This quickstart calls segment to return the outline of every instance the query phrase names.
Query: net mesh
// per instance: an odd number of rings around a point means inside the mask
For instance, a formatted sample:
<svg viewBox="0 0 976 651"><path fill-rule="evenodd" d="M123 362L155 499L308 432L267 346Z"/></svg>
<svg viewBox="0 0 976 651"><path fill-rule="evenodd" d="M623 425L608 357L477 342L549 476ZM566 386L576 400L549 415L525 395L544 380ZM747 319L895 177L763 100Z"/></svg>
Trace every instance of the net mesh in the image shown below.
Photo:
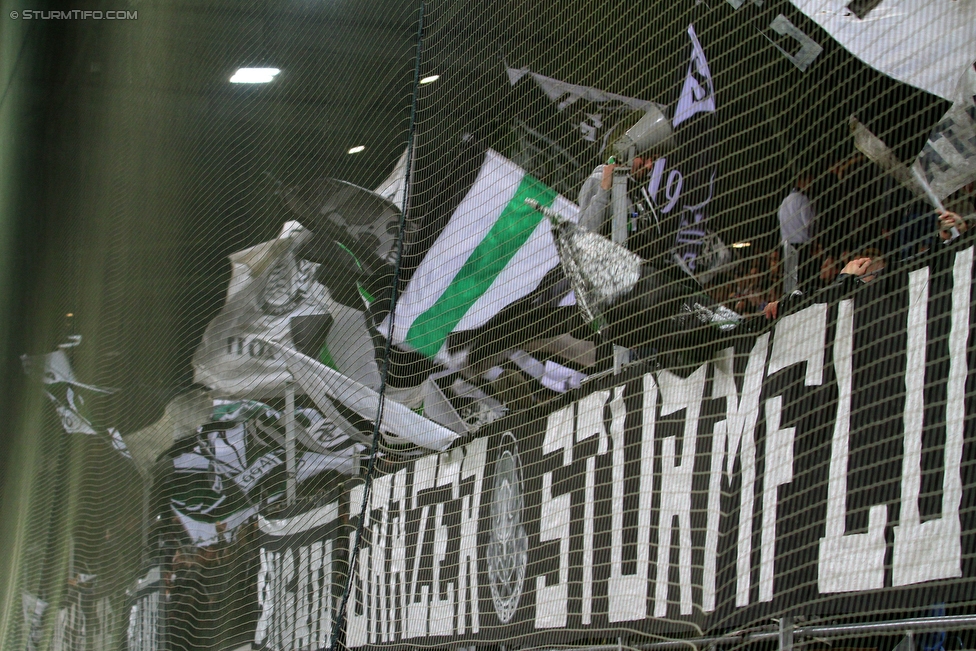
<svg viewBox="0 0 976 651"><path fill-rule="evenodd" d="M18 252L0 270L1 299L13 308L1 326L9 433L4 439L2 647L34 651L428 648L640 648L790 646L943 651L972 648L976 536L971 333L976 165L976 14L966 2L743 0L550 2L371 1L356 3L99 3L87 13L3 4L2 189L3 245Z"/></svg>

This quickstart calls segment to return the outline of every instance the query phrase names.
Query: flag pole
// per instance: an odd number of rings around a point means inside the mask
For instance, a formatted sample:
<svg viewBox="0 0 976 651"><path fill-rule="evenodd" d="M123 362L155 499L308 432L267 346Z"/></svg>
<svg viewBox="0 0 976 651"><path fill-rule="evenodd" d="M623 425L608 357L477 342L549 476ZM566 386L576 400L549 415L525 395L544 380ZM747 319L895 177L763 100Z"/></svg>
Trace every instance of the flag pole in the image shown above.
<svg viewBox="0 0 976 651"><path fill-rule="evenodd" d="M626 164L614 171L611 194L612 208L612 223L611 238L613 242L625 246L628 234L627 229L629 206L627 188L629 170L628 166L632 165L636 153L635 147L631 146L628 152Z"/></svg>
<svg viewBox="0 0 976 651"><path fill-rule="evenodd" d="M296 502L296 465L295 442L296 437L295 426L295 386L294 381L289 381L286 385L285 397L286 401L285 414L285 450L286 472L286 501L289 506Z"/></svg>
<svg viewBox="0 0 976 651"><path fill-rule="evenodd" d="M611 237L612 241L625 247L628 236L629 203L627 190L628 176L636 154L636 147L632 144L628 151L626 165L616 170L613 176L611 201L612 199L612 224ZM613 374L618 376L622 371L622 367L630 361L629 349L613 344Z"/></svg>

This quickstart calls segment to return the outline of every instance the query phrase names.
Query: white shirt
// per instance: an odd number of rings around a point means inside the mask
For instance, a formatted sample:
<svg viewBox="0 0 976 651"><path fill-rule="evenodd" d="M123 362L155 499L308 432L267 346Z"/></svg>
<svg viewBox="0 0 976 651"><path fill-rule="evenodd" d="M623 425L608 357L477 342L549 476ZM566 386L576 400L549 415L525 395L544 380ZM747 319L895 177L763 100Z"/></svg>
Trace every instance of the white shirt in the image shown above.
<svg viewBox="0 0 976 651"><path fill-rule="evenodd" d="M813 204L799 189L793 189L780 205L778 212L782 241L794 244L802 244L810 242L814 233L813 225L815 214Z"/></svg>

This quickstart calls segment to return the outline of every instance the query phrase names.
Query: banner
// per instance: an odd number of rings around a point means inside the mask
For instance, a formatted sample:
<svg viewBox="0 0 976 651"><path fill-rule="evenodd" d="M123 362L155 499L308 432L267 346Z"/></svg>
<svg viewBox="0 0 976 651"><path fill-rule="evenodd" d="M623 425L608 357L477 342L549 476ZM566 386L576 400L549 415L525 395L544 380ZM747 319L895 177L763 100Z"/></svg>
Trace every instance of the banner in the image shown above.
<svg viewBox="0 0 976 651"><path fill-rule="evenodd" d="M507 79L511 87L507 102L517 113L511 124L511 137L514 143L502 149L518 166L566 196L575 197L585 178L592 172L595 162L607 159L611 136L619 136L623 126L628 126L641 114L655 105L650 101L609 92L596 88L574 84L533 72L528 68L514 68L506 66Z"/></svg>
<svg viewBox="0 0 976 651"><path fill-rule="evenodd" d="M706 54L693 25L688 24L689 53L672 120L679 146L669 162L667 156L661 156L656 160L645 195L659 209L664 225L665 246L674 246L672 258L693 277L698 269L698 257L705 252L709 206L715 193L717 166L714 156L717 105L715 84ZM651 231L650 238L656 237L649 223L635 225L639 242L640 230Z"/></svg>
<svg viewBox="0 0 976 651"><path fill-rule="evenodd" d="M212 388L214 396L238 398L268 398L284 396L286 386L292 379L283 361L275 357L265 342L280 341L290 346L300 345L316 356L332 323L331 311L334 304L327 288L316 279L319 265L298 256L299 241L308 233L295 222L288 222L278 239L262 243L231 255L232 274L224 307L208 326L193 358L194 381Z"/></svg>
<svg viewBox="0 0 976 651"><path fill-rule="evenodd" d="M129 607L128 620L126 631L127 651L160 651L165 648L163 641L166 633L163 623L165 621L164 612L165 594L161 568L157 566L149 569L145 575L139 579L130 594L131 603Z"/></svg>
<svg viewBox="0 0 976 651"><path fill-rule="evenodd" d="M80 383L76 378L66 350L81 344L81 335L75 335L53 352L38 356L21 355L21 360L25 373L33 379L43 384L45 394L53 404L65 432L71 434L82 434L100 437L122 456L130 460L133 458L118 430L112 426L104 429L93 424L87 413L85 394L110 394L116 390Z"/></svg>
<svg viewBox="0 0 976 651"><path fill-rule="evenodd" d="M971 3L915 0L789 0L800 10L818 24L851 53L875 69L900 81L952 101L957 80L964 68L976 59L976 8ZM734 6L741 5L744 0L727 0Z"/></svg>
<svg viewBox="0 0 976 651"><path fill-rule="evenodd" d="M256 514L262 506L280 499L285 493L285 436L284 415L262 403L247 400L231 402L224 401L214 407L211 421L201 425L193 438L180 441L169 452L170 468L162 483L161 490L192 543L202 547L218 543L221 538L229 539L238 526ZM365 451L365 446L345 433L343 429L314 409L297 409L295 415L296 446L295 483L299 486L307 480L326 472L355 476L359 469L359 455Z"/></svg>
<svg viewBox="0 0 976 651"><path fill-rule="evenodd" d="M351 648L392 646L407 642L556 644L643 634L706 635L787 612L804 615L910 610L929 603L969 601L976 583L976 519L970 505L976 495L971 459L976 428L971 351L973 252L972 248L939 250L925 266L885 276L832 303L812 303L780 318L768 332L736 338L709 362L680 373L646 370L609 378L528 414L492 423L489 435L442 454L419 458L394 473L376 478L366 499L361 485L349 492L351 514L368 499L363 538L346 612L346 645Z"/></svg>
<svg viewBox="0 0 976 651"><path fill-rule="evenodd" d="M266 651L283 651L289 649L323 649L332 647L333 630L345 580L346 537L350 529L344 522L345 510L336 502L312 511L281 520L260 518L260 567L257 578L257 590L259 613L253 641L254 648Z"/></svg>
<svg viewBox="0 0 976 651"><path fill-rule="evenodd" d="M458 438L457 433L413 411L395 400L382 400L379 393L300 353L282 347L278 353L286 362L290 371L298 384L317 406L330 404L334 400L368 420L379 421L378 426L379 431L410 444L439 451L446 449Z"/></svg>

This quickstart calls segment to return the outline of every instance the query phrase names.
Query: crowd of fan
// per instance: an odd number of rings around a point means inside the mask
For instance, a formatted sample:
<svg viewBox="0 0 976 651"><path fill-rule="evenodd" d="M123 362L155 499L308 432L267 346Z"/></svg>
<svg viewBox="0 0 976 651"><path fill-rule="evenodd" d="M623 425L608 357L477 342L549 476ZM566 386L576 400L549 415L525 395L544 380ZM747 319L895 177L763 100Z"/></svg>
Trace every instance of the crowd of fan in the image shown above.
<svg viewBox="0 0 976 651"><path fill-rule="evenodd" d="M904 265L919 263L925 255L967 231L967 218L975 213L976 183L967 185L945 201L946 212L940 215L925 198L916 197L859 153L801 175L778 209L779 228L752 233L748 245L732 249L724 262L693 279L674 260L675 234L645 226L660 216L640 195L656 156L637 156L627 171L631 221L639 225L628 236L627 247L643 260L640 279L629 293L606 305L599 336L596 323L585 323L578 308L556 306L554 290L530 311L516 311L514 317L496 320L476 334L458 338L465 346L459 367L464 377L501 403L510 415L551 399L556 393L521 361L528 353L545 362L568 366L581 378L608 371L617 358L610 344L626 351L630 360L656 358L659 366L698 364L732 334L758 331L798 302L801 295L811 296L830 286L847 287L852 278L863 284ZM579 191L579 229L610 237L613 178L623 171L618 163L597 166ZM768 219L741 218L744 224L770 224Z"/></svg>
<svg viewBox="0 0 976 651"><path fill-rule="evenodd" d="M914 260L966 232L967 217L975 214L976 183L970 183L945 201L946 212L940 214L923 199L915 198L859 154L835 163L818 175L803 173L780 206L778 216L780 228L776 238L760 238L763 245L733 250L733 261L712 279L706 288L713 299L744 315L768 312L768 306L797 291L810 295L835 283L844 270L856 269L869 279Z"/></svg>
<svg viewBox="0 0 976 651"><path fill-rule="evenodd" d="M949 198L941 214L894 183L859 154L833 164L819 175L802 174L779 208L780 229L732 250L731 259L710 276L703 288L714 302L762 324L787 311L782 301L837 285L839 279L867 281L914 260L967 232L967 220L975 214L976 184L971 183ZM222 523L218 528L218 539L208 546L187 545L176 520L161 539L160 560L165 570L164 596L169 615L167 636L169 647L186 651L208 649L228 638L245 643L240 622L254 619L256 560L254 549L257 532L253 521L226 536ZM498 351L484 355L479 363L467 362L468 393L482 389L511 415L553 398L555 391L530 371L526 351L543 359L554 358L587 374L601 370L600 360L607 357L608 343L582 326L575 308L553 308L544 304L528 315L521 314L522 330L513 326ZM674 278L659 255L646 264L642 284L638 284L628 317L655 333L650 340L655 355L665 351L671 342L660 340L665 329L655 330L645 306L653 299L676 304L682 300L661 289ZM609 165L598 168L582 195L580 227L594 231L605 230L609 209L608 193L614 169ZM484 336L493 340L502 339L496 330L487 330ZM467 343L471 351L479 350L477 337Z"/></svg>

